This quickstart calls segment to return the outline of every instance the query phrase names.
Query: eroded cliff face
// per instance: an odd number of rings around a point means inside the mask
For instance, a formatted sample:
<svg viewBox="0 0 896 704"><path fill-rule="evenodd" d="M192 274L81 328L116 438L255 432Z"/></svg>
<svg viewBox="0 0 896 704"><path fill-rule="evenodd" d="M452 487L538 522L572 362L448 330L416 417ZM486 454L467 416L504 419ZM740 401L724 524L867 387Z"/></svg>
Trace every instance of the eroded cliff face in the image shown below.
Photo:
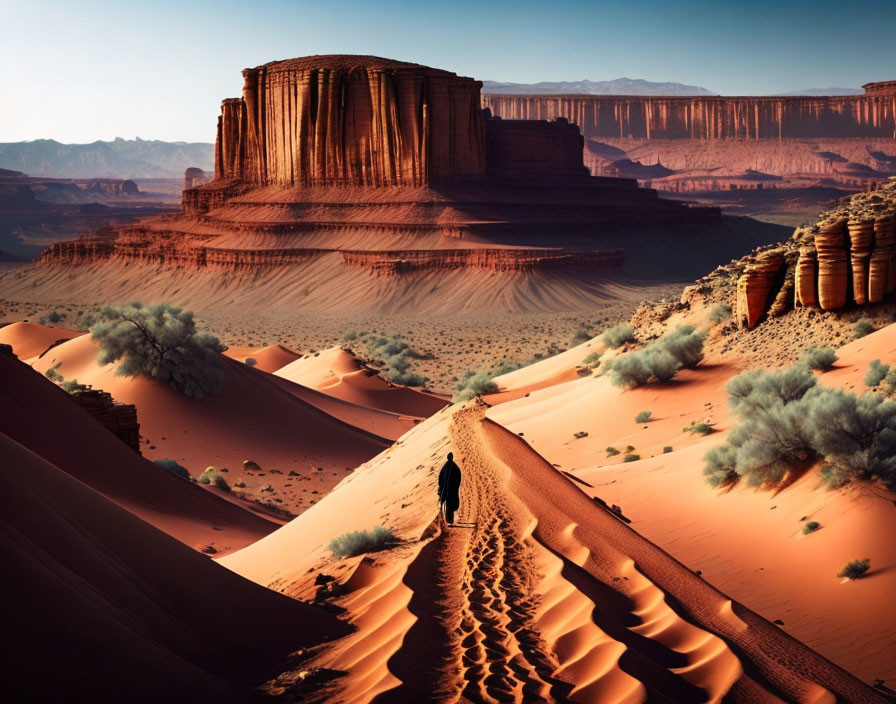
<svg viewBox="0 0 896 704"><path fill-rule="evenodd" d="M250 183L288 185L335 184L379 186L390 185L422 185L483 178L485 174L484 131L479 102L480 82L444 71L375 57L329 56L279 61L244 71L243 98L224 101L219 119L215 177L222 179L236 178Z"/></svg>
<svg viewBox="0 0 896 704"><path fill-rule="evenodd" d="M752 329L769 317L782 315L795 308L806 307L829 311L880 303L896 291L896 179L890 179L878 188L856 195L823 214L814 226L797 229L789 241L722 268L695 287L714 280L716 275L727 278L736 271L738 275L734 305L735 321L742 328Z"/></svg>
<svg viewBox="0 0 896 704"><path fill-rule="evenodd" d="M825 97L730 97L708 96L686 97L522 95L483 95L483 105L505 119L524 120L549 120L562 117L579 126L586 138L683 139L771 139L830 137L896 137L896 81L865 85L865 95Z"/></svg>

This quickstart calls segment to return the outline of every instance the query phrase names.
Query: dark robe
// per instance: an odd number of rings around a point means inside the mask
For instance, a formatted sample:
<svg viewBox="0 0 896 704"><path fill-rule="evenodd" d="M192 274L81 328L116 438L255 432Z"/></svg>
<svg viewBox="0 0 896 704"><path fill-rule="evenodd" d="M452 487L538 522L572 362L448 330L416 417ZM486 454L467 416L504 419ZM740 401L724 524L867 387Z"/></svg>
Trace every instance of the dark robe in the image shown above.
<svg viewBox="0 0 896 704"><path fill-rule="evenodd" d="M438 484L438 495L440 503L445 503L446 519L449 524L453 522L454 512L459 508L459 489L461 481L461 471L457 464L452 460L448 460L440 470Z"/></svg>

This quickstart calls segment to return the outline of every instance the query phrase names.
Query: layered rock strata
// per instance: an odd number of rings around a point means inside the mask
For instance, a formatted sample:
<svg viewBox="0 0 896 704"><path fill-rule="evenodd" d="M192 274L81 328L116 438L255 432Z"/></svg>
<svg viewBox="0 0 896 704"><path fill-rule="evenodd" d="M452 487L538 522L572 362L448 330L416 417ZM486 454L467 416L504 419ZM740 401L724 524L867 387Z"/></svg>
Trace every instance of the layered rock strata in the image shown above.
<svg viewBox="0 0 896 704"><path fill-rule="evenodd" d="M562 306L584 287L592 297L600 294L598 280L623 263L626 253L615 246L601 247L601 236L615 228L696 225L719 222L719 209L693 207L659 198L655 190L640 188L634 179L592 177L582 162L583 138L579 128L565 120L501 120L480 107L480 82L424 66L365 56L316 56L267 64L244 72L243 96L223 101L218 122L214 181L202 184L205 174L191 168L186 172L182 215L145 220L134 226L102 229L46 249L40 265L69 266L132 262L152 269L154 283L169 269L174 280L186 269L251 271L286 282L289 301L314 299L313 287L289 280L289 275L349 288L363 279L355 271L360 268L376 277L400 277L420 287L428 272L482 271L496 276L495 281L469 286L483 293L505 287L505 308L523 300L539 306ZM548 271L556 293L537 301L530 273ZM455 291L467 285L459 274L447 274L427 285L431 293L449 278ZM390 294L402 299L401 287L391 286Z"/></svg>
<svg viewBox="0 0 896 704"><path fill-rule="evenodd" d="M140 453L139 442L140 438L136 407L131 404L122 404L114 400L110 394L101 390L89 389L75 393L70 396L73 401L136 452Z"/></svg>
<svg viewBox="0 0 896 704"><path fill-rule="evenodd" d="M483 95L483 105L505 119L522 120L550 120L561 117L579 126L585 138L684 139L746 139L751 140L825 137L896 137L896 81L865 84L865 94L853 96L789 97L751 97L694 96L690 97L539 95Z"/></svg>
<svg viewBox="0 0 896 704"><path fill-rule="evenodd" d="M851 305L858 306L879 303L896 291L896 179L891 179L879 189L856 195L822 216L815 226L798 229L791 240L780 248L758 254L744 269L738 281L736 300L736 318L740 326L753 329L766 315L781 315L793 306L816 307L824 311L839 310Z"/></svg>

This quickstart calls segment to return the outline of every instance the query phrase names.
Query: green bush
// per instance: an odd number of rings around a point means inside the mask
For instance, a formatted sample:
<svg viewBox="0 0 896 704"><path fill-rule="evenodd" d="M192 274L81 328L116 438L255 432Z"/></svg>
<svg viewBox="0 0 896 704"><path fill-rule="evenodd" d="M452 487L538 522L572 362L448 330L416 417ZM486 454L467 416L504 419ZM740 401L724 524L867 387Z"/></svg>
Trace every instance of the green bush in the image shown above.
<svg viewBox="0 0 896 704"><path fill-rule="evenodd" d="M48 379L56 383L62 382L64 378L62 374L58 372L58 367L62 364L59 361L57 364L49 368L44 372L44 376Z"/></svg>
<svg viewBox="0 0 896 704"><path fill-rule="evenodd" d="M853 328L855 339L858 339L868 335L875 331L873 324L867 318L863 318L856 322Z"/></svg>
<svg viewBox="0 0 896 704"><path fill-rule="evenodd" d="M698 423L693 420L690 424L682 429L682 433L689 433L693 435L697 434L705 436L713 433L714 431L713 427L704 422Z"/></svg>
<svg viewBox="0 0 896 704"><path fill-rule="evenodd" d="M621 323L614 326L603 333L601 337L602 342L609 348L614 349L619 347L628 342L635 341L634 329L629 323Z"/></svg>
<svg viewBox="0 0 896 704"><path fill-rule="evenodd" d="M166 470L174 475L186 480L190 480L190 475L187 469L174 460L169 458L162 458L154 461L155 464ZM211 479L207 477L207 481L202 483L210 483Z"/></svg>
<svg viewBox="0 0 896 704"><path fill-rule="evenodd" d="M816 521L809 521L803 526L802 531L803 535L807 535L819 529L821 524Z"/></svg>
<svg viewBox="0 0 896 704"><path fill-rule="evenodd" d="M631 454L626 454L624 457L624 462L632 462L640 460L641 458L639 454L629 453Z"/></svg>
<svg viewBox="0 0 896 704"><path fill-rule="evenodd" d="M349 532L331 540L328 547L334 557L339 559L388 549L395 546L399 542L392 530L381 526L377 526L370 530Z"/></svg>
<svg viewBox="0 0 896 704"><path fill-rule="evenodd" d="M98 361L101 366L121 360L116 370L116 375L132 377L140 375L160 380L189 397L196 398L219 393L223 385L223 368L219 354L225 349L218 339L206 333L198 331L191 312L167 303L160 303L145 308L139 302L119 307L106 306L99 314L99 321L90 328L91 337L99 342L100 350Z"/></svg>
<svg viewBox="0 0 896 704"><path fill-rule="evenodd" d="M638 424L644 424L650 421L652 416L652 412L646 410L638 413L635 418L635 422Z"/></svg>
<svg viewBox="0 0 896 704"><path fill-rule="evenodd" d="M872 388L876 388L886 379L889 374L891 369L890 365L882 364L879 359L874 359L870 364L864 380L865 385Z"/></svg>
<svg viewBox="0 0 896 704"><path fill-rule="evenodd" d="M611 457L620 454L620 451L614 447L610 446L606 448L606 453L608 457Z"/></svg>
<svg viewBox="0 0 896 704"><path fill-rule="evenodd" d="M703 358L702 350L706 334L706 331L696 331L692 326L682 326L640 350L621 355L610 362L611 381L614 385L633 388L655 381L659 382L671 380L680 368L695 368Z"/></svg>
<svg viewBox="0 0 896 704"><path fill-rule="evenodd" d="M717 304L711 308L707 316L707 320L712 324L719 324L730 320L732 316L732 309L730 305L721 304Z"/></svg>
<svg viewBox="0 0 896 704"><path fill-rule="evenodd" d="M868 558L850 561L837 575L837 577L844 578L851 580L856 580L862 577L870 568L870 559Z"/></svg>
<svg viewBox="0 0 896 704"><path fill-rule="evenodd" d="M498 385L493 380L492 374L488 371L469 371L464 377L457 387L457 392L452 399L456 402L465 401L477 396L498 393L499 389Z"/></svg>
<svg viewBox="0 0 896 704"><path fill-rule="evenodd" d="M600 356L597 352L592 352L582 360L582 364L590 365L600 360Z"/></svg>
<svg viewBox="0 0 896 704"><path fill-rule="evenodd" d="M712 449L706 455L703 473L708 483L714 487L730 485L737 483L739 476L736 470L736 448L729 445L723 445Z"/></svg>
<svg viewBox="0 0 896 704"><path fill-rule="evenodd" d="M808 347L803 354L802 362L810 368L814 370L825 372L830 371L834 366L838 358L834 350L827 347Z"/></svg>
<svg viewBox="0 0 896 704"><path fill-rule="evenodd" d="M342 335L342 340L348 342L358 339L359 335L355 330L348 330Z"/></svg>
<svg viewBox="0 0 896 704"><path fill-rule="evenodd" d="M738 421L729 434L725 462L720 464L718 455L707 454L705 473L712 484L723 473L730 480L732 471L753 485L779 483L791 469L807 466L818 459L825 459L828 464L821 472L821 480L830 487L840 486L854 479L881 480L888 488L896 488L896 402L886 400L877 394L867 393L860 396L840 390L816 385L814 376L805 365L780 372L748 372L728 383L729 399Z"/></svg>
<svg viewBox="0 0 896 704"><path fill-rule="evenodd" d="M574 437L577 439L581 439L588 436L588 432L586 431L578 431L574 433Z"/></svg>

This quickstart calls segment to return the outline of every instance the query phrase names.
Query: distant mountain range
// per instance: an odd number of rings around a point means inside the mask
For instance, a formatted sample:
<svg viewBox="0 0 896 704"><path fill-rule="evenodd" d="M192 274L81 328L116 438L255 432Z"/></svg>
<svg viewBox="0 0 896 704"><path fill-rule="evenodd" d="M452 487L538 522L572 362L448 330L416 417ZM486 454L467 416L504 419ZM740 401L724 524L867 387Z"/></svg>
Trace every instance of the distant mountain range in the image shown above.
<svg viewBox="0 0 896 704"><path fill-rule="evenodd" d="M192 166L211 171L214 167L214 144L208 143L166 142L154 140L126 140L118 138L112 141L98 141L88 144L65 144L49 139L24 142L0 143L0 167L23 172L31 176L65 178L149 178L182 177L185 169Z"/></svg>
<svg viewBox="0 0 896 704"><path fill-rule="evenodd" d="M574 94L597 95L709 96L715 94L705 88L671 82L653 82L640 79L623 78L607 81L594 81L586 80L570 82L543 82L531 84L483 81L483 92L489 94Z"/></svg>
<svg viewBox="0 0 896 704"><path fill-rule="evenodd" d="M830 88L815 88L798 91L777 94L775 95L783 97L790 96L839 96L860 95L864 94L864 90L860 88L846 88L832 87Z"/></svg>

